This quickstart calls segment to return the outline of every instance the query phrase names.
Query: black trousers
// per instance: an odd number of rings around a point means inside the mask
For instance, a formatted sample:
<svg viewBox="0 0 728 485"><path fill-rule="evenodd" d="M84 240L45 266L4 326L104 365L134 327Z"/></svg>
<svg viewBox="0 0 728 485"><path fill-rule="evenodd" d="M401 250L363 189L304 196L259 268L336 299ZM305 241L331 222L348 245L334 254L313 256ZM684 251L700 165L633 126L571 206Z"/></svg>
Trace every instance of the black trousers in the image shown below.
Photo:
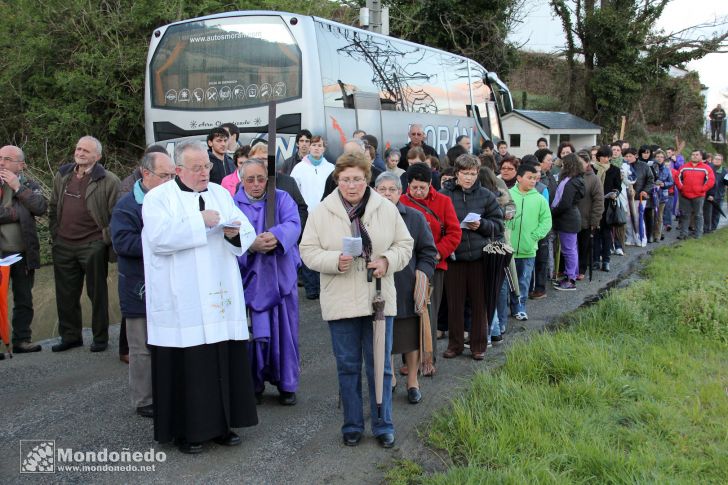
<svg viewBox="0 0 728 485"><path fill-rule="evenodd" d="M63 342L74 342L82 339L82 315L80 300L85 278L87 294L92 304L92 327L94 343L107 343L109 322L107 277L108 269L108 246L102 241L95 241L83 245L73 246L57 242L53 246L52 250L55 282L56 298L59 326L59 334Z"/></svg>
<svg viewBox="0 0 728 485"><path fill-rule="evenodd" d="M12 339L13 345L23 342L31 340L31 324L34 316L34 312L32 296L32 291L34 283L34 270L27 267L26 258L26 253L20 253L23 259L16 263L10 266L10 281L12 286L13 298ZM6 257L14 252L3 252L1 257Z"/></svg>
<svg viewBox="0 0 728 485"><path fill-rule="evenodd" d="M601 263L610 263L610 252L613 244L612 227L607 225L603 218L594 236L593 259L593 263L598 263L601 255Z"/></svg>
<svg viewBox="0 0 728 485"><path fill-rule="evenodd" d="M533 291L539 291L543 292L546 290L546 286L548 279L548 259L549 255L548 248L548 242L549 236L546 237L538 241L538 246L535 263L535 270L533 273Z"/></svg>

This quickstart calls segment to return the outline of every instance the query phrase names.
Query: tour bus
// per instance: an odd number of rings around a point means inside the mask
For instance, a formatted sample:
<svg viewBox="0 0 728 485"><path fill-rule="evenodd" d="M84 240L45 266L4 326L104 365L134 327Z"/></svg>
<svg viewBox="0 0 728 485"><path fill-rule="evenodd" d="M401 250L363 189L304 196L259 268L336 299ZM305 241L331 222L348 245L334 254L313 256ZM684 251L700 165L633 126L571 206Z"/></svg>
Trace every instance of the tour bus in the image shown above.
<svg viewBox="0 0 728 485"><path fill-rule="evenodd" d="M356 129L378 137L380 152L389 147L399 148L407 143L410 124L422 124L428 142L443 156L459 135L469 135L477 148L483 138L496 142L503 138L500 116L512 110L512 99L509 91L496 75L472 60L435 49L311 16L269 11L243 11L212 15L178 22L156 29L153 34L147 60L147 80L145 90L146 144L163 144L171 152L176 141L190 137L202 139L214 127L230 121L240 128L243 144L268 132L268 103L276 102L277 163L293 154L296 133L304 128L327 140L327 155L332 162Z"/></svg>

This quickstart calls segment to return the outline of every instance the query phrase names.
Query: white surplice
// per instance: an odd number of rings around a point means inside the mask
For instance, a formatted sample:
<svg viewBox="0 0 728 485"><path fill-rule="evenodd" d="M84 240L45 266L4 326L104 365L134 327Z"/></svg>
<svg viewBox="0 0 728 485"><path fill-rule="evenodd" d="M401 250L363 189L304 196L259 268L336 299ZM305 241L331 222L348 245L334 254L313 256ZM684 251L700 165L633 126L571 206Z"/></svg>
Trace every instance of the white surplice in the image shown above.
<svg viewBox="0 0 728 485"><path fill-rule="evenodd" d="M148 340L149 345L169 347L188 347L230 340L248 340L248 331L242 282L236 256L242 255L256 238L255 231L244 214L237 208L228 192L217 184L209 183L207 191L198 193L181 190L174 180L157 187L146 194L142 211L144 226L142 233L144 261ZM205 227L200 210L199 197L204 199L205 209L219 211L221 223L240 220L240 247L235 246L225 239L221 225L211 230Z"/></svg>

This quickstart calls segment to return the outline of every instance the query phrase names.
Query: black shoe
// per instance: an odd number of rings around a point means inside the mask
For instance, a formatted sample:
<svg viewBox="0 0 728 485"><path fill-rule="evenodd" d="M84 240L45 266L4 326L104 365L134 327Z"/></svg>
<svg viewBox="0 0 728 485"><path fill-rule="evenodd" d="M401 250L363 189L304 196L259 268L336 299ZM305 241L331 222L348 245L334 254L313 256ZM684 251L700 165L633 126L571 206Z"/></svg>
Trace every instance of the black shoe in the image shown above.
<svg viewBox="0 0 728 485"><path fill-rule="evenodd" d="M101 343L93 342L90 347L90 351L93 352L101 352L106 350L109 344L105 343Z"/></svg>
<svg viewBox="0 0 728 485"><path fill-rule="evenodd" d="M491 340L495 346L496 343L501 343L503 340L503 336L501 335L496 336L492 335L491 336Z"/></svg>
<svg viewBox="0 0 728 485"><path fill-rule="evenodd" d="M262 391L258 393L256 391L255 396L256 404L259 405L261 405L263 400L263 393Z"/></svg>
<svg viewBox="0 0 728 485"><path fill-rule="evenodd" d="M23 353L31 353L38 352L42 350L42 348L39 344L33 343L29 341L23 341L13 345L12 349L14 353L18 354Z"/></svg>
<svg viewBox="0 0 728 485"><path fill-rule="evenodd" d="M79 347L83 346L83 341L79 340L72 342L64 342L62 339L61 342L52 346L51 350L54 352L62 352L68 350L72 348Z"/></svg>
<svg viewBox="0 0 728 485"><path fill-rule="evenodd" d="M236 433L229 430L227 434L220 437L214 439L214 442L220 445L225 446L235 446L240 445L242 440Z"/></svg>
<svg viewBox="0 0 728 485"><path fill-rule="evenodd" d="M361 440L362 432L348 432L343 434L343 441L346 446L357 446Z"/></svg>
<svg viewBox="0 0 728 485"><path fill-rule="evenodd" d="M318 300L319 298L319 294L307 294L306 297L309 300Z"/></svg>
<svg viewBox="0 0 728 485"><path fill-rule="evenodd" d="M296 404L297 400L296 393L292 392L280 391L279 395L278 400L281 405L288 406L292 406Z"/></svg>
<svg viewBox="0 0 728 485"><path fill-rule="evenodd" d="M606 262L607 263L602 263L602 265L601 270L604 272L609 272L610 270L610 263Z"/></svg>
<svg viewBox="0 0 728 485"><path fill-rule="evenodd" d="M386 433L376 437L376 438L380 445L384 448L390 448L394 447L395 443L395 438L393 434L391 433Z"/></svg>
<svg viewBox="0 0 728 485"><path fill-rule="evenodd" d="M413 387L408 389L408 402L411 404L418 404L422 399L422 395L419 389L420 388Z"/></svg>
<svg viewBox="0 0 728 485"><path fill-rule="evenodd" d="M136 408L136 412L139 416L147 418L153 418L154 415L153 410L153 406L151 403L150 405L142 406Z"/></svg>
<svg viewBox="0 0 728 485"><path fill-rule="evenodd" d="M201 443L190 443L183 439L175 439L175 443L177 446L180 452L187 454L198 454L202 452L203 448Z"/></svg>

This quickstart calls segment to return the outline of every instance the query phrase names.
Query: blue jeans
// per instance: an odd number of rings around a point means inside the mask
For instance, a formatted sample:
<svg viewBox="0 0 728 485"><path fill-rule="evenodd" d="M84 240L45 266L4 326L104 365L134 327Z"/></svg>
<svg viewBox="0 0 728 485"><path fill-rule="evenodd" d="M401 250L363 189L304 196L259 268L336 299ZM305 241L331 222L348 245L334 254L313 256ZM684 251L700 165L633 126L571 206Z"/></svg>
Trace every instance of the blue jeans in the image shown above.
<svg viewBox="0 0 728 485"><path fill-rule="evenodd" d="M495 317L491 326L491 336L499 336L506 332L509 310L508 308L509 304L509 298L510 290L507 279L504 278L501 289L499 293L496 309L497 320Z"/></svg>
<svg viewBox="0 0 728 485"><path fill-rule="evenodd" d="M365 431L362 398L362 382L361 371L363 354L368 384L368 391L370 403L371 427L373 435L377 436L387 433L395 433L392 421L392 374L390 357L392 346L392 330L394 317L386 317L386 329L384 357L384 374L381 418L378 417L375 389L373 362L373 338L372 315L361 317L330 321L329 326L332 339L332 346L336 361L341 401L344 411L344 423L342 427L342 433Z"/></svg>
<svg viewBox="0 0 728 485"><path fill-rule="evenodd" d="M513 292L511 295L511 302L512 314L520 312L526 312L526 304L528 297L528 292L535 265L535 257L531 258L516 258L515 262L518 280L518 284L520 292L520 297L517 297Z"/></svg>

